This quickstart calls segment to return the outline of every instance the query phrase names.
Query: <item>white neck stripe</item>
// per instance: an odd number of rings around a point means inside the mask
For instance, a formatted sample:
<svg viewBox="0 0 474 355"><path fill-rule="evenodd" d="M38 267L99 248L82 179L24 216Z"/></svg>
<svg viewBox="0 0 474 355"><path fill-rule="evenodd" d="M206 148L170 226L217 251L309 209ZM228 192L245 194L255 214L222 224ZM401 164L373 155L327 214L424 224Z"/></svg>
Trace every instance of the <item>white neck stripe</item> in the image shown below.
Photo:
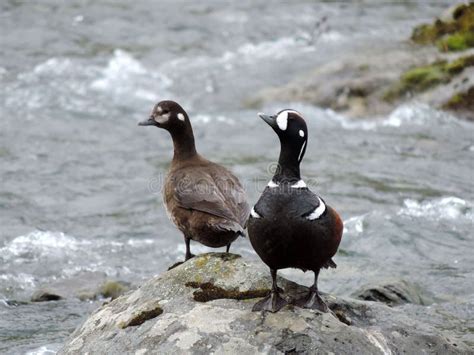
<svg viewBox="0 0 474 355"><path fill-rule="evenodd" d="M291 184L291 188L306 188L307 186L303 180L299 180L298 182L292 185Z"/></svg>
<svg viewBox="0 0 474 355"><path fill-rule="evenodd" d="M274 180L270 180L268 184L267 185L268 187L273 188L280 186L276 183L272 181Z"/></svg>

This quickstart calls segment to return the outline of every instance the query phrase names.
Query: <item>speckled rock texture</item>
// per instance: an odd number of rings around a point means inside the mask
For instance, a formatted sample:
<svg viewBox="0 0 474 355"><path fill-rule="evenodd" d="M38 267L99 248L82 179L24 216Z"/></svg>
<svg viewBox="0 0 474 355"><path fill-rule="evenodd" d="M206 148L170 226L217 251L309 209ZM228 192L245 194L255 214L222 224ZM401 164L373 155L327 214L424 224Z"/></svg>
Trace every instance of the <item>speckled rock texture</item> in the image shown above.
<svg viewBox="0 0 474 355"><path fill-rule="evenodd" d="M268 270L263 264L246 260L235 254L208 253L198 256L165 273L146 282L141 287L122 296L96 310L70 337L60 354L197 354L209 353L222 354L278 354L282 353L345 354L461 354L469 352L468 348L451 334L434 328L410 317L410 313L381 303L335 297L331 295L323 295L333 312L324 314L316 311L287 306L277 313L257 313L251 311L253 304L269 290L271 284ZM290 301L306 293L308 289L280 277L279 284L285 291L285 297Z"/></svg>

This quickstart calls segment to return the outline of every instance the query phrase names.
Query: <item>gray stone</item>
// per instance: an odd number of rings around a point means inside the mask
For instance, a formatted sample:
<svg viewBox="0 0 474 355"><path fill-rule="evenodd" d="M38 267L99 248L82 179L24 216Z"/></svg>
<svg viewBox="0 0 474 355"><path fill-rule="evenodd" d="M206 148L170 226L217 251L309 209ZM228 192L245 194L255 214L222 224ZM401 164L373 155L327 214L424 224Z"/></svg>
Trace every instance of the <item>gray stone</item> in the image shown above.
<svg viewBox="0 0 474 355"><path fill-rule="evenodd" d="M434 353L445 354L460 354L468 351L466 345L452 334L438 329L414 319L400 308L393 308L381 303L324 295L333 313L324 313L287 306L277 313L251 312L253 304L271 287L269 272L262 263L247 260L232 254L209 253L198 256L144 283L140 288L123 295L98 309L73 333L59 354L93 353L170 354L206 353L229 354L241 353L248 354L268 353L357 354ZM285 291L284 296L290 301L307 293L309 289L279 277L279 284Z"/></svg>
<svg viewBox="0 0 474 355"><path fill-rule="evenodd" d="M77 298L81 300L93 300L101 297L114 299L129 290L130 286L122 282L108 280L107 275L101 272L82 272L68 279L58 281L49 285L44 285L34 292L31 298L31 302L36 302L53 301L63 299Z"/></svg>
<svg viewBox="0 0 474 355"><path fill-rule="evenodd" d="M417 285L403 280L396 280L392 281L388 281L381 285L371 285L364 288L353 293L353 296L361 300L382 302L392 306L408 303L423 305L427 305L432 303L432 299L423 293Z"/></svg>

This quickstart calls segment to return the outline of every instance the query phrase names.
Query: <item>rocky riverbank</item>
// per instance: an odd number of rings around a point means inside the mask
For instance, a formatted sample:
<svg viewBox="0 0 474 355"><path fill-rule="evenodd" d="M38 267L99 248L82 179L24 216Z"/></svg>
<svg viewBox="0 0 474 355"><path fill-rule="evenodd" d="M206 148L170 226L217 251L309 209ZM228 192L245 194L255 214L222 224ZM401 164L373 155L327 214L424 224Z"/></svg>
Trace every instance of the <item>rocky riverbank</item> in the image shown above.
<svg viewBox="0 0 474 355"><path fill-rule="evenodd" d="M141 287L105 304L96 311L73 333L59 354L94 353L133 353L137 354L156 353L305 353L370 354L418 353L460 354L468 352L468 347L458 335L448 330L436 328L420 320L410 306L391 307L380 300L392 305L414 302L423 303L422 298L410 284L386 285L360 292L359 298L377 300L376 302L330 295L324 296L333 313L323 314L319 312L287 306L278 313L254 313L251 309L256 300L268 292L271 284L269 274L262 263L245 260L238 255L230 254L210 253L201 255L144 283ZM289 301L306 293L308 289L280 277L279 283ZM425 313L436 312L435 307L415 306L423 307Z"/></svg>
<svg viewBox="0 0 474 355"><path fill-rule="evenodd" d="M450 8L431 24L423 24L414 28L412 36L403 43L395 43L390 48L374 45L355 55L350 53L299 77L283 86L264 89L244 102L248 107L257 108L268 102L280 101L289 102L304 102L328 108L353 117L381 116L388 113L403 102L416 101L428 104L433 107L455 112L458 116L474 121L473 103L474 99L474 3L457 5Z"/></svg>

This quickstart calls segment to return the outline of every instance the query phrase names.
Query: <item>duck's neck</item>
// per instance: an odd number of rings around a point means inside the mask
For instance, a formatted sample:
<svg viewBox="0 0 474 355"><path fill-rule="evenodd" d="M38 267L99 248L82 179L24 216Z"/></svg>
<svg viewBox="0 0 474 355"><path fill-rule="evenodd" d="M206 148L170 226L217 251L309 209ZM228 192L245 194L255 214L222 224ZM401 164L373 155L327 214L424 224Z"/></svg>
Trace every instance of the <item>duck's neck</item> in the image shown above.
<svg viewBox="0 0 474 355"><path fill-rule="evenodd" d="M185 129L180 130L171 132L172 140L173 140L174 152L173 160L183 160L188 159L194 157L197 153L195 146L195 142L192 128L190 124L188 124Z"/></svg>
<svg viewBox="0 0 474 355"><path fill-rule="evenodd" d="M290 183L294 183L301 180L300 171L300 161L298 160L301 148L297 148L292 145L281 142L281 149L277 167L276 172L272 180L276 183L282 183L286 182Z"/></svg>

